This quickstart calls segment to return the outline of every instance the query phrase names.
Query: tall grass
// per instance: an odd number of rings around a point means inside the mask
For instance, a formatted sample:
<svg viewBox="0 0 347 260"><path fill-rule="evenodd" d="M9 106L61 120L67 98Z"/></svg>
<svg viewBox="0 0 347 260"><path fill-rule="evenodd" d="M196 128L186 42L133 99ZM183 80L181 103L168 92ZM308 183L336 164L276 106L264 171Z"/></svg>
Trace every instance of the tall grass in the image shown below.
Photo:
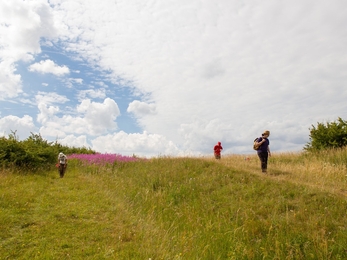
<svg viewBox="0 0 347 260"><path fill-rule="evenodd" d="M269 158L269 173L267 177L271 178L272 180L289 182L317 188L322 191L333 193L337 195L347 196L347 148L341 149L334 149L316 152L314 153L285 153L273 154L273 156ZM255 155L247 156L233 155L225 157L221 163L227 166L246 170L250 172L258 174L260 169L260 163L258 157Z"/></svg>
<svg viewBox="0 0 347 260"><path fill-rule="evenodd" d="M343 189L346 185L346 166L341 159L338 163L330 161L331 154L324 156L285 153L273 155L269 162L268 175L261 174L260 165L256 156L225 156L219 161L209 158L162 158L100 165L98 169L96 165L83 165L75 160L69 161L68 170L64 178L60 179L58 173L52 171L38 175L22 175L3 171L0 176L0 259L347 259L347 221L346 217L347 203ZM344 157L339 151L334 155Z"/></svg>

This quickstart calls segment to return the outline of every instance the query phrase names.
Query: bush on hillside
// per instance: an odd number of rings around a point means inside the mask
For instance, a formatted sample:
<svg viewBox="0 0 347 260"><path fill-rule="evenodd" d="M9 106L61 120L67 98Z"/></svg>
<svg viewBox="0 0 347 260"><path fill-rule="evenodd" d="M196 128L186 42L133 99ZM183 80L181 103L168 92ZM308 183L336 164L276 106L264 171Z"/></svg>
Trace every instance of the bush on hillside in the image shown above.
<svg viewBox="0 0 347 260"><path fill-rule="evenodd" d="M324 123L318 123L316 127L312 125L312 127L310 130L310 142L305 145L304 149L309 151L318 150L322 150L332 148L341 148L347 146L347 121L345 121L339 117L337 121Z"/></svg>
<svg viewBox="0 0 347 260"><path fill-rule="evenodd" d="M66 154L74 154L78 153L89 154L95 154L95 152L90 149L84 148L80 148L64 146L56 142L49 142L42 138L41 134L32 134L26 140L20 141L16 135L16 132L12 132L8 137L0 137L0 165L3 167L18 167L22 169L31 169L33 170L55 164L57 160L58 153L63 152Z"/></svg>

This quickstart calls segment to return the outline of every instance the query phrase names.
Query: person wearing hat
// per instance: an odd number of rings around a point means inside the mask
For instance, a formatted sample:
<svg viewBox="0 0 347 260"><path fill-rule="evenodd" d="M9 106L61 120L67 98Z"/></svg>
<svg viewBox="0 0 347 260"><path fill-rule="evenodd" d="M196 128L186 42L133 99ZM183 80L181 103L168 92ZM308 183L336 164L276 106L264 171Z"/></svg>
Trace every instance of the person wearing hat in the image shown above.
<svg viewBox="0 0 347 260"><path fill-rule="evenodd" d="M220 159L221 157L221 150L223 150L223 147L221 146L221 142L218 142L214 147L214 155L216 159Z"/></svg>
<svg viewBox="0 0 347 260"><path fill-rule="evenodd" d="M59 172L61 178L63 178L67 167L67 156L61 152L60 152L58 156L58 160Z"/></svg>
<svg viewBox="0 0 347 260"><path fill-rule="evenodd" d="M267 173L267 171L268 157L271 156L270 147L269 149L270 142L268 138L270 134L270 131L267 130L262 133L262 137L259 137L257 141L259 148L257 151L257 153L261 163L261 169L263 173Z"/></svg>

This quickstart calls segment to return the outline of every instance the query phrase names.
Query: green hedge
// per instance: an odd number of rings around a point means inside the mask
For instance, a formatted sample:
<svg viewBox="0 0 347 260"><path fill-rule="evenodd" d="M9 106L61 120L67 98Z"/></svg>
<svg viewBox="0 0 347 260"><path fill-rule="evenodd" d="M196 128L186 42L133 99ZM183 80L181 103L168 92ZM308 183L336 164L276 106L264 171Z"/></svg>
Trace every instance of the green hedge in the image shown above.
<svg viewBox="0 0 347 260"><path fill-rule="evenodd" d="M310 130L310 142L305 145L304 149L310 151L315 151L328 149L333 148L341 148L347 146L347 121L345 121L339 117L337 121L331 122L327 122L326 124L322 123L318 123L317 126L312 126Z"/></svg>
<svg viewBox="0 0 347 260"><path fill-rule="evenodd" d="M26 140L20 141L14 132L7 137L0 137L0 163L2 167L14 167L24 169L33 169L33 170L51 165L54 165L57 161L58 152L62 152L66 154L81 153L86 154L93 154L96 152L88 148L82 148L70 147L62 145L57 142L49 142L42 138L41 134L32 134Z"/></svg>

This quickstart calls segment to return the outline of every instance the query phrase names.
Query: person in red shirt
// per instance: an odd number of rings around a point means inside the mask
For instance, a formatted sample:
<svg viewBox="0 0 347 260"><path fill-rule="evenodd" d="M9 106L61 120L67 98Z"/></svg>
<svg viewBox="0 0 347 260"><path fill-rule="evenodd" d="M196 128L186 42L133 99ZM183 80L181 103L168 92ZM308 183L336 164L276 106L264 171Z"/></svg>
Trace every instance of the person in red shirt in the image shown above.
<svg viewBox="0 0 347 260"><path fill-rule="evenodd" d="M221 146L221 142L217 142L219 143L215 145L214 148L214 155L216 159L220 159L221 157L221 150L223 150L223 147Z"/></svg>

